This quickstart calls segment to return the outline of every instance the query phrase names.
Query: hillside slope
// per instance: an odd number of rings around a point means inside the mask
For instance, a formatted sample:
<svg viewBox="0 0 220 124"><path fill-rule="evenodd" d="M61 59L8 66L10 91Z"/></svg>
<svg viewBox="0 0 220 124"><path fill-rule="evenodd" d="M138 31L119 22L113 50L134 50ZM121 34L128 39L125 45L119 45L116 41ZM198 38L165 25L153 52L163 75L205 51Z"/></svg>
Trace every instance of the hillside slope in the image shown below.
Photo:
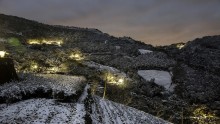
<svg viewBox="0 0 220 124"><path fill-rule="evenodd" d="M0 124L11 123L16 123L20 124L27 123L56 123L69 124L67 123L78 124L91 123L96 124L100 123L115 124L120 124L124 123L129 124L143 123L156 124L154 123L162 124L169 123L161 119L155 117L151 115L129 107L100 98L96 96L89 97L88 91L90 86L86 85L85 87L85 80L83 77L79 77L56 75L44 75L25 75L25 80L21 82L13 82L0 86L0 98L4 98L4 101L1 100L0 109ZM90 112L88 108L93 108ZM50 91L52 95L48 95Z"/></svg>
<svg viewBox="0 0 220 124"><path fill-rule="evenodd" d="M219 36L205 37L185 44L174 44L169 46L155 47L134 40L128 37L116 38L100 31L96 29L79 28L75 27L53 26L32 21L17 17L0 14L0 51L7 51L6 57L14 59L15 67L20 76L21 80L26 79L21 75L29 74L44 75L53 74L65 76L76 76L85 77L91 88L91 95L103 97L103 93L106 99L129 106L175 123L199 123L200 121L208 123L215 123L219 119L220 113L219 109L220 103L220 86L219 88L220 77L218 72L219 68ZM28 88L35 89L33 94L23 89L19 92L20 83L16 84L13 83L8 85L17 95L9 95L11 98L0 97L5 102L15 102L35 98L56 98L64 102L75 102L68 98L73 97L78 98L82 91L65 93L72 84L66 84L64 79L61 89L64 88L63 92L59 92L57 85L57 81L50 81L39 87L37 85L42 83L33 80L32 84L27 86ZM40 93L45 87L47 92ZM97 103L102 102L94 97ZM99 115L100 119L106 117ZM2 91L6 88L4 84ZM23 94L28 92L28 96ZM109 102L105 103L110 106ZM56 88L48 88L52 86ZM46 103L48 101L41 101ZM197 112L201 110L201 113Z"/></svg>

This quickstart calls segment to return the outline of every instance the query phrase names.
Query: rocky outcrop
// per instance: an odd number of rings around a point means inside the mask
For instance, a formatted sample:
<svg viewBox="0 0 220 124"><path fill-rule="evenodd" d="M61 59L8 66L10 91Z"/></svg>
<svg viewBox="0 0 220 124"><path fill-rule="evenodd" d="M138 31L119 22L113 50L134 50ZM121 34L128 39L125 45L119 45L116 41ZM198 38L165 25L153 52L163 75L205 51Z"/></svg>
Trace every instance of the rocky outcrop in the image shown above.
<svg viewBox="0 0 220 124"><path fill-rule="evenodd" d="M18 80L18 77L15 70L13 60L9 58L0 58L0 84L8 82L12 80Z"/></svg>

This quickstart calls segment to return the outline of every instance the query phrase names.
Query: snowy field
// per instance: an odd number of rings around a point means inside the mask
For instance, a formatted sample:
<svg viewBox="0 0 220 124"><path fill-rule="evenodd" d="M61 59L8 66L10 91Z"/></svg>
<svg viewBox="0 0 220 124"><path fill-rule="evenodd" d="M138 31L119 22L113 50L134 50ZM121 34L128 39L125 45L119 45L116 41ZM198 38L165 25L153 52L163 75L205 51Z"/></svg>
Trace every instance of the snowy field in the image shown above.
<svg viewBox="0 0 220 124"><path fill-rule="evenodd" d="M174 86L172 84L172 77L170 73L166 71L152 70L140 70L138 71L138 75L139 75L145 79L147 81L155 80L153 81L158 85L162 86L167 90L171 92L173 92L174 88Z"/></svg>
<svg viewBox="0 0 220 124"><path fill-rule="evenodd" d="M73 103L61 103L51 99L31 99L8 105L4 104L0 104L0 123L3 124L43 124L47 123L54 124L84 124L85 109L83 104Z"/></svg>
<svg viewBox="0 0 220 124"><path fill-rule="evenodd" d="M41 97L40 94L43 96L50 97L59 97L59 93L64 95L60 97L75 96L80 94L77 94L78 91L82 91L86 84L86 80L84 77L74 76L70 76L51 74L38 74L36 75L26 74L22 76L23 80L19 82L14 82L3 84L5 85L0 85L0 98L1 102L0 103L18 101L24 99L23 97L29 97L27 96L34 97Z"/></svg>
<svg viewBox="0 0 220 124"><path fill-rule="evenodd" d="M107 100L101 98L96 96L94 96L93 99L94 99L94 103L92 105L92 112L91 116L93 123L94 124L170 124L170 123L158 118L146 113L130 107L120 104Z"/></svg>
<svg viewBox="0 0 220 124"><path fill-rule="evenodd" d="M80 102L72 103L64 103L56 101L52 99L46 99L31 99L7 105L8 104L0 104L0 123L3 124L60 124L85 124L87 120L85 118L87 111L85 108L85 104ZM94 102L91 106L92 108L92 112L90 115L93 124L168 124L170 123L163 120L133 108L120 104L109 101L96 96L93 96Z"/></svg>
<svg viewBox="0 0 220 124"><path fill-rule="evenodd" d="M87 91L89 90L90 86L86 84L86 80L84 77L72 76L57 75L47 74L48 75L41 74L36 75L23 75L24 80L20 82L13 82L4 84L0 86L0 99L5 99L6 103L1 101L0 108L0 124L65 124L83 124L92 122L94 124L168 124L168 122L136 109L101 98L97 96L87 97L89 95ZM66 95L70 95L78 93L78 90L81 90L79 97L75 98L76 100L68 102L63 102L54 98L42 98L37 96L24 99L25 95L32 93L37 94L41 92L45 92L44 96L50 92L47 91L51 91L53 95L54 94L59 91L63 91ZM9 102L6 101L12 99L18 99L17 101ZM93 102L84 104L88 100ZM40 92L35 92L38 91L40 87Z"/></svg>

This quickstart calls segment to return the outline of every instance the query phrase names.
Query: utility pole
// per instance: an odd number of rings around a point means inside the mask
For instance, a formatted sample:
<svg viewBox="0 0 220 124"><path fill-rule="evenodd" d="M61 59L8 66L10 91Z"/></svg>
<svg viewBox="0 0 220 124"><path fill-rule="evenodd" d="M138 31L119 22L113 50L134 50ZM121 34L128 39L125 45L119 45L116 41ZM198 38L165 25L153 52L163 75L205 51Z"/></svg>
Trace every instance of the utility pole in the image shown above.
<svg viewBox="0 0 220 124"><path fill-rule="evenodd" d="M107 73L106 77L105 75L105 80L102 80L104 84L103 99L105 99L106 94L107 82L108 81L107 78L109 75L109 73Z"/></svg>
<svg viewBox="0 0 220 124"><path fill-rule="evenodd" d="M107 82L108 81L104 81L104 90L103 95L103 99L105 99L106 92Z"/></svg>

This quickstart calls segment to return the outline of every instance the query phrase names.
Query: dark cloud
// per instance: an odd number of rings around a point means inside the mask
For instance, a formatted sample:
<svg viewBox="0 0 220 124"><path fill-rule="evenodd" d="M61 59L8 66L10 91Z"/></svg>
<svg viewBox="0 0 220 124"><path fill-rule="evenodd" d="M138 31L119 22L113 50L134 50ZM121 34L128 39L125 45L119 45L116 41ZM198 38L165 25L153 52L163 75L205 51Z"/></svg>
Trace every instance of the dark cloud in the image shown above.
<svg viewBox="0 0 220 124"><path fill-rule="evenodd" d="M161 45L179 42L183 42L207 35L213 35L220 34L220 24L219 26L220 18L220 0L165 0L120 0L49 0L0 0L0 12L2 13L24 17L30 19L37 20L41 22L52 24L67 25L82 27L87 27L96 28L116 36L130 36L138 40L139 40L156 45Z"/></svg>

